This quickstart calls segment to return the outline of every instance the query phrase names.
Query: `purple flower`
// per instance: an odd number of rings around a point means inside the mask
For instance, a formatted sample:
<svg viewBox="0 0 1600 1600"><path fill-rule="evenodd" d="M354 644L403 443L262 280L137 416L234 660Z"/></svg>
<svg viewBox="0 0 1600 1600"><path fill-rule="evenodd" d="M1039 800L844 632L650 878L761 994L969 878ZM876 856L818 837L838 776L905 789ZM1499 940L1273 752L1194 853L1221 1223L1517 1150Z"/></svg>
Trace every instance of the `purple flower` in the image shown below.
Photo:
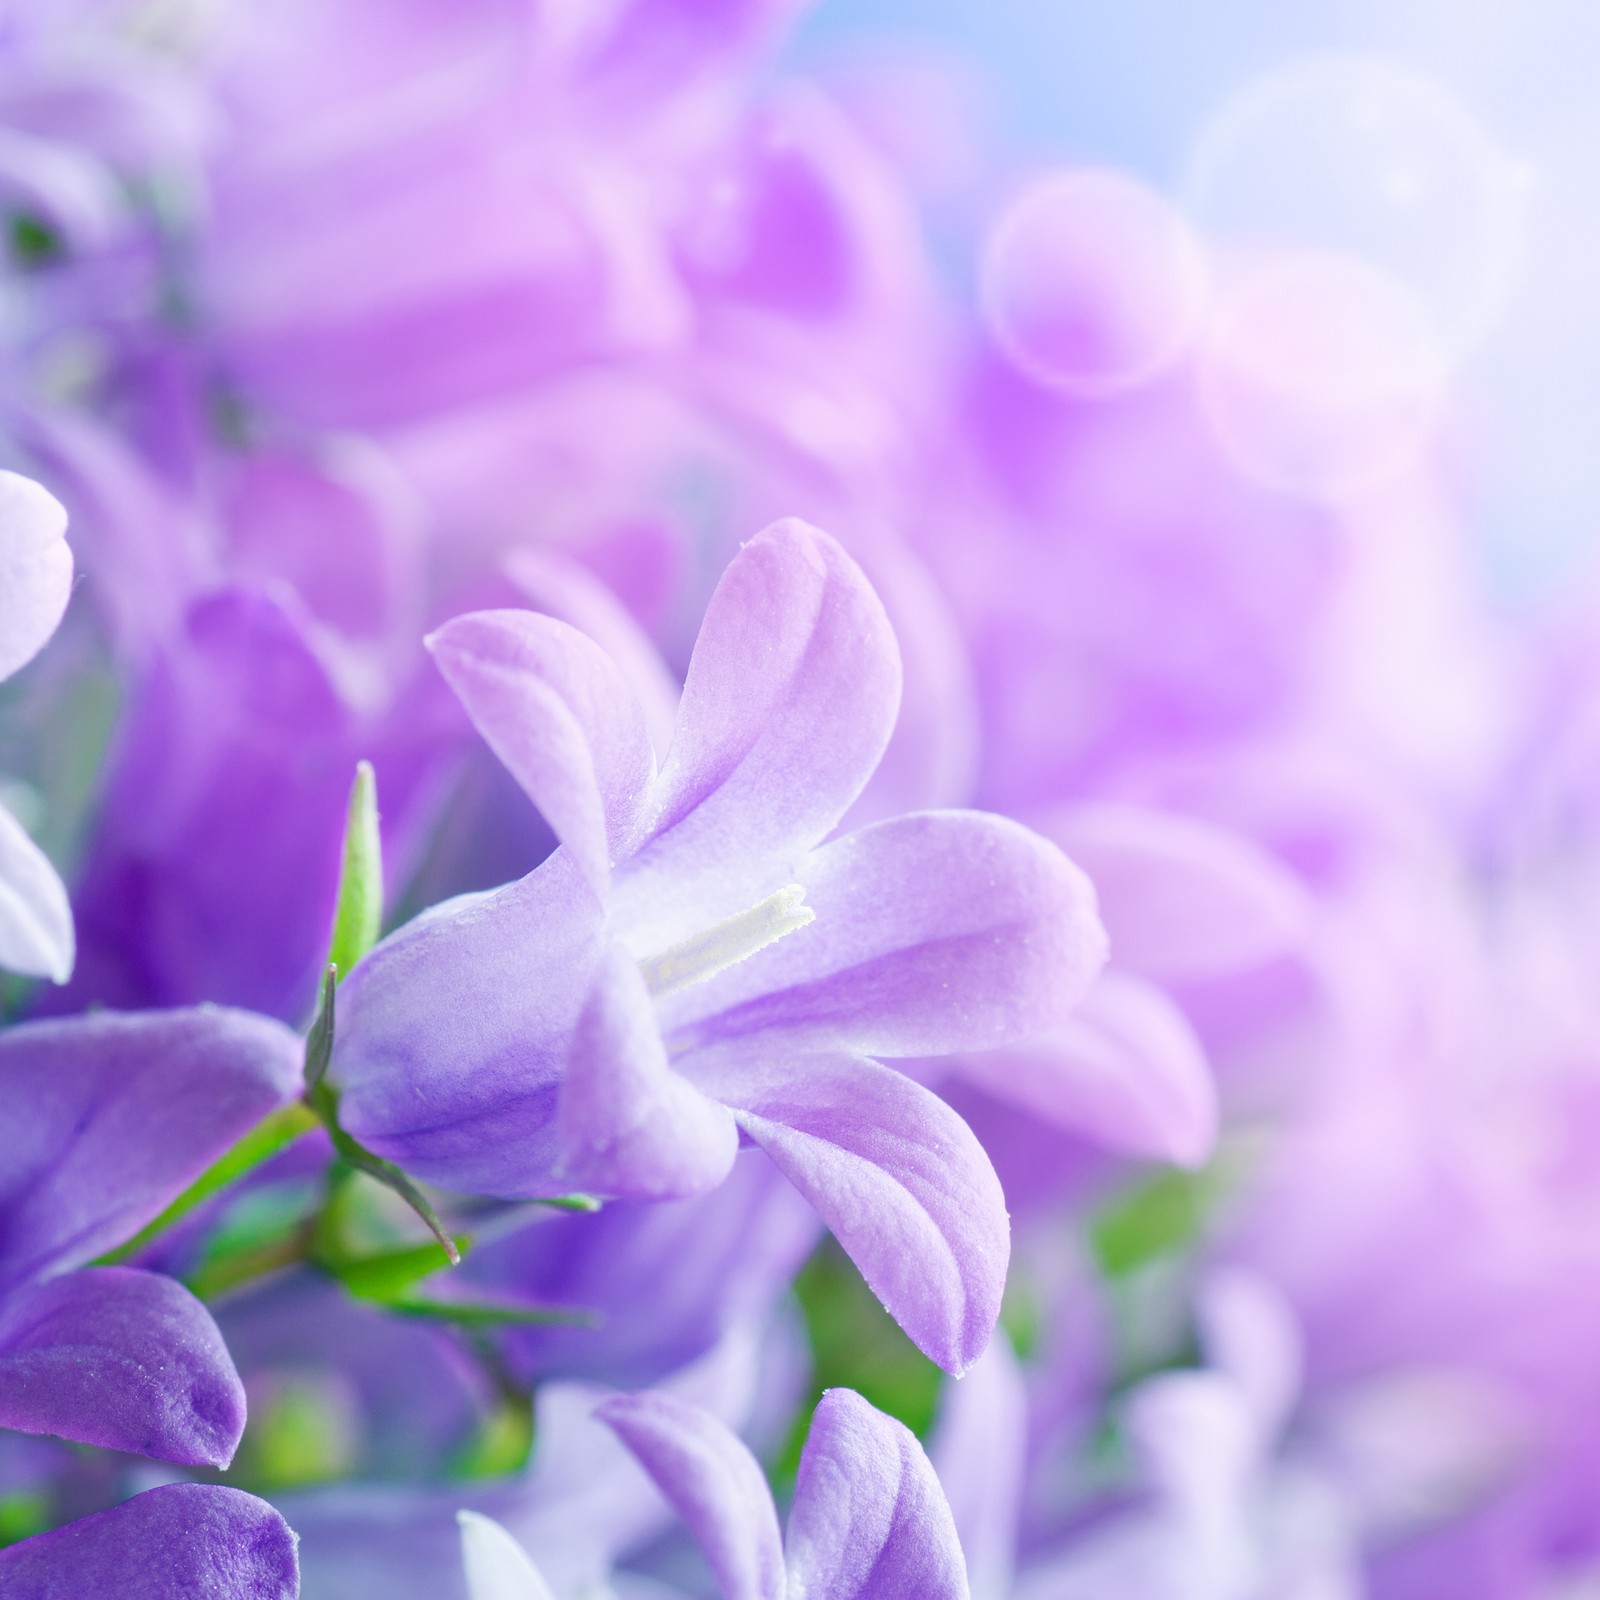
<svg viewBox="0 0 1600 1600"><path fill-rule="evenodd" d="M97 1016L22 1025L0 1035L0 1253L0 1425L199 1466L228 1464L244 1426L244 1393L211 1314L181 1285L156 1273L124 1267L83 1265L130 1237L262 1117L292 1099L298 1084L301 1043L286 1027L245 1013L202 1008L195 1011Z"/></svg>
<svg viewBox="0 0 1600 1600"><path fill-rule="evenodd" d="M0 472L0 681L8 677L32 659L54 633L65 610L71 587L74 560L64 538L67 520L63 507L37 483L10 472ZM53 866L7 809L0 805L0 968L65 982L74 963L74 935L68 896Z"/></svg>
<svg viewBox="0 0 1600 1600"><path fill-rule="evenodd" d="M204 1595L210 1600L294 1600L299 1593L294 1535L279 1514L262 1500L232 1488L184 1483L158 1487L106 1510L0 1550L0 1590L11 1600L171 1600L180 1595Z"/></svg>
<svg viewBox="0 0 1600 1600"><path fill-rule="evenodd" d="M690 666L670 755L658 774L642 711L612 660L577 630L541 615L497 611L458 618L431 638L435 658L478 726L563 842L538 871L496 893L440 906L381 944L342 987L333 1072L347 1129L371 1149L444 1186L514 1197L581 1191L657 1200L703 1192L727 1177L741 1137L761 1146L822 1214L895 1317L933 1358L958 1371L983 1348L996 1317L1009 1244L1003 1202L989 1162L966 1126L931 1092L873 1059L988 1048L1032 1035L1064 1018L1099 969L1105 947L1088 882L1055 847L1010 820L963 811L908 814L826 841L882 757L899 701L900 663L885 613L859 570L833 541L797 521L776 524L741 550L713 596Z"/></svg>
<svg viewBox="0 0 1600 1600"><path fill-rule="evenodd" d="M725 1600L784 1600L784 1596L826 1596L830 1600L965 1600L969 1592L965 1564L948 1503L922 1448L910 1431L848 1389L827 1390L817 1407L801 1458L786 1534L782 1533L762 1468L737 1436L711 1414L663 1394L646 1393L609 1400L597 1412L620 1436L679 1514L703 1550Z"/></svg>

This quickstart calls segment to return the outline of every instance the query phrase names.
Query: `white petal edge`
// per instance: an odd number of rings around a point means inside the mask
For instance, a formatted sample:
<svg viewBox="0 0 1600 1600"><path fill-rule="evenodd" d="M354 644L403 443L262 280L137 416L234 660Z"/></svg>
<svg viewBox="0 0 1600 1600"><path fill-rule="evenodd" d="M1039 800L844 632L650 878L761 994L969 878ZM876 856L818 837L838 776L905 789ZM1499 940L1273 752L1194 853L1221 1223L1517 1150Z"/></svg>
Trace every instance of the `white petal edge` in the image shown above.
<svg viewBox="0 0 1600 1600"><path fill-rule="evenodd" d="M456 1512L461 1536L463 1563L470 1600L554 1600L554 1595L537 1568L507 1529L487 1516L465 1509Z"/></svg>
<svg viewBox="0 0 1600 1600"><path fill-rule="evenodd" d="M75 938L68 893L51 863L9 811L0 805L0 969L65 983L72 973L75 957Z"/></svg>

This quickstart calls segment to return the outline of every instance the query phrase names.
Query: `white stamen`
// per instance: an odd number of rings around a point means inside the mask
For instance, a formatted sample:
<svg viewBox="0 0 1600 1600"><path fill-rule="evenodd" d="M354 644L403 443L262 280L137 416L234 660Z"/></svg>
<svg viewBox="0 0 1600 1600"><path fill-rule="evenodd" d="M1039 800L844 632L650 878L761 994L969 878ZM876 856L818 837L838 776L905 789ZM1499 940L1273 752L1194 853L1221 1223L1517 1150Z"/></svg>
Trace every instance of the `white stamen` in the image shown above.
<svg viewBox="0 0 1600 1600"><path fill-rule="evenodd" d="M749 957L814 920L815 913L804 903L804 887L792 883L750 908L654 956L641 959L639 966L650 992L658 998L710 978Z"/></svg>

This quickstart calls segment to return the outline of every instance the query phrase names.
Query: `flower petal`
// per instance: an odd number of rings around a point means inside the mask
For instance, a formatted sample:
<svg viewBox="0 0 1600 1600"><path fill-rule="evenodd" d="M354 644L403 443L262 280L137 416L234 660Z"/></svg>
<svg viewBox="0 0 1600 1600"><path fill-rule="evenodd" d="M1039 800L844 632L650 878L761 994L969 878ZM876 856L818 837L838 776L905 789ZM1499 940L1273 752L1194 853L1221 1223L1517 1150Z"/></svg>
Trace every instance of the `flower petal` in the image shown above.
<svg viewBox="0 0 1600 1600"><path fill-rule="evenodd" d="M679 1068L735 1111L735 1119L815 1207L887 1309L921 1350L947 1370L959 1374L982 1352L996 1324L1009 1256L1009 1225L1000 1184L985 1152L965 1123L939 1097L900 1073L863 1058L829 1054L782 1053L769 1046L753 1061L748 1048L728 1047L681 1060Z"/></svg>
<svg viewBox="0 0 1600 1600"><path fill-rule="evenodd" d="M245 1392L210 1312L179 1282L147 1271L114 1267L80 1270L13 1291L0 1314L0 1425L191 1465L227 1466L239 1441L245 1423Z"/></svg>
<svg viewBox="0 0 1600 1600"><path fill-rule="evenodd" d="M81 1263L130 1237L259 1120L296 1096L300 1086L302 1043L280 1023L247 1012L201 1007L171 1012L109 1013L25 1024L0 1032L0 1077L7 1085L0 1112L0 1284Z"/></svg>
<svg viewBox="0 0 1600 1600"><path fill-rule="evenodd" d="M87 1597L116 1595L119 1600L170 1600L177 1595L204 1595L210 1600L295 1600L300 1592L295 1537L281 1516L266 1502L234 1488L180 1482L155 1488L106 1510L0 1550L0 1589L12 1600L83 1600Z"/></svg>
<svg viewBox="0 0 1600 1600"><path fill-rule="evenodd" d="M596 1415L618 1434L683 1520L707 1558L724 1600L783 1600L785 1590L784 1560L776 1512L763 1471L750 1451L727 1426L706 1410L662 1393L652 1392L614 1398L597 1408Z"/></svg>
<svg viewBox="0 0 1600 1600"><path fill-rule="evenodd" d="M915 813L871 826L826 845L797 868L814 921L767 950L662 1004L663 1026L691 1042L780 1029L872 1055L908 1056L992 1047L1031 1036L1065 1019L1099 972L1106 947L1089 881L1054 845L1009 819L971 811Z"/></svg>
<svg viewBox="0 0 1600 1600"><path fill-rule="evenodd" d="M831 538L794 519L775 523L739 551L712 595L688 670L675 737L659 782L652 836L616 889L644 945L669 944L683 935L683 911L709 922L741 910L784 882L784 867L828 834L857 797L882 757L897 714L901 685L900 655L883 607L857 566Z"/></svg>
<svg viewBox="0 0 1600 1600"><path fill-rule="evenodd" d="M604 946L601 905L570 856L560 851L532 874L492 894L470 896L435 908L380 942L339 988L330 1081L340 1090L340 1121L356 1139L422 1179L468 1192L514 1198L556 1194L563 1190L556 1125L559 1084Z"/></svg>
<svg viewBox="0 0 1600 1600"><path fill-rule="evenodd" d="M833 1388L819 1401L801 1458L786 1542L790 1575L797 1593L835 1600L967 1600L969 1591L965 1564L949 1506L922 1446L904 1425L878 1411L853 1391Z"/></svg>
<svg viewBox="0 0 1600 1600"><path fill-rule="evenodd" d="M426 640L440 669L481 734L542 813L591 884L603 892L612 861L629 841L654 771L654 758L642 708L619 668L598 644L570 624L536 613L506 610L475 613L454 618Z"/></svg>
<svg viewBox="0 0 1600 1600"><path fill-rule="evenodd" d="M37 482L9 471L0 471L0 680L7 678L34 657L57 629L71 594L73 556L64 538L68 515L60 503Z"/></svg>
<svg viewBox="0 0 1600 1600"><path fill-rule="evenodd" d="M65 982L71 973L75 956L74 926L67 891L49 860L10 813L0 805L0 969Z"/></svg>
<svg viewBox="0 0 1600 1600"><path fill-rule="evenodd" d="M537 1568L509 1532L493 1519L468 1509L457 1512L469 1600L555 1600Z"/></svg>
<svg viewBox="0 0 1600 1600"><path fill-rule="evenodd" d="M1249 968L1288 953L1306 927L1305 893L1289 870L1244 838L1193 818L1132 805L1104 803L1073 808L1054 817L1046 831L1082 866L1096 886L1117 965L1158 981L1209 977Z"/></svg>
<svg viewBox="0 0 1600 1600"><path fill-rule="evenodd" d="M993 1095L1073 1131L1087 1133L1120 1151L1195 1167L1208 1157L1215 1141L1218 1113L1216 1090L1201 1043L1181 1011L1155 986L1113 970L1102 975L1072 1016L1056 1028L1023 1043L961 1059L955 1070Z"/></svg>
<svg viewBox="0 0 1600 1600"><path fill-rule="evenodd" d="M653 642L610 586L579 564L551 550L527 547L513 551L506 559L505 572L534 609L574 626L594 641L614 661L636 697L655 751L661 755L670 747L680 692L679 684Z"/></svg>
<svg viewBox="0 0 1600 1600"><path fill-rule="evenodd" d="M636 962L620 944L613 944L601 965L577 1029L571 1060L561 1085L558 1123L565 1180L572 1189L616 1198L660 1200L688 1197L714 1188L728 1176L738 1149L738 1134L730 1114L670 1068L651 997Z"/></svg>

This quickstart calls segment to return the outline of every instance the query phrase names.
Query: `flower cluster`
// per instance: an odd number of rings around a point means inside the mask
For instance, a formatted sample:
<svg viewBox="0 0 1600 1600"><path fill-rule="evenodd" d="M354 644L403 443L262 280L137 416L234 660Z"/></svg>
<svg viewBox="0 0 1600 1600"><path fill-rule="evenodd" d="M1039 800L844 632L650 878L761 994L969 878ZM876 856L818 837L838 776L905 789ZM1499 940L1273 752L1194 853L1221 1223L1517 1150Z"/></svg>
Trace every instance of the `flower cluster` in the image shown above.
<svg viewBox="0 0 1600 1600"><path fill-rule="evenodd" d="M0 22L0 1211L0 1595L27 1600L590 1600L1046 1600L1577 1595L1600 1580L1588 1402L1600 1393L1600 1257L1591 1127L1600 1130L1600 721L1592 604L1511 624L1478 589L1452 478L1404 389L1373 404L1281 384L1282 351L1240 343L1270 292L1322 329L1350 313L1351 273L1275 248L1217 249L1126 175L1068 170L1024 186L983 241L943 238L983 200L948 115L955 77L887 58L800 77L778 67L801 8L784 0L296 0L272 6L37 2Z"/></svg>

